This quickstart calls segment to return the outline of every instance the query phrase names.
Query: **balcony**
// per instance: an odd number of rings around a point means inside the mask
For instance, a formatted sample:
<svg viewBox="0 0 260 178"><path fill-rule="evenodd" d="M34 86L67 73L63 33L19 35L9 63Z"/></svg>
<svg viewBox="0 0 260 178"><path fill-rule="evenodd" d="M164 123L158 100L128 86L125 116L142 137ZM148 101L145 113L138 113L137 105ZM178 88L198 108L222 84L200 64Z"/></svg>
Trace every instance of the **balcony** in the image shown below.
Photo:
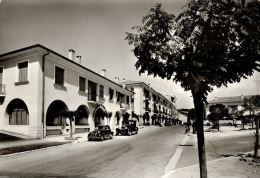
<svg viewBox="0 0 260 178"><path fill-rule="evenodd" d="M0 97L2 97L6 96L6 85L4 84L0 84Z"/></svg>
<svg viewBox="0 0 260 178"><path fill-rule="evenodd" d="M90 93L88 96L88 103L91 104L102 104L104 101L104 97L96 97L99 96L95 93Z"/></svg>
<svg viewBox="0 0 260 178"><path fill-rule="evenodd" d="M129 109L130 109L130 105L126 103L120 103L120 109L126 109L124 110Z"/></svg>

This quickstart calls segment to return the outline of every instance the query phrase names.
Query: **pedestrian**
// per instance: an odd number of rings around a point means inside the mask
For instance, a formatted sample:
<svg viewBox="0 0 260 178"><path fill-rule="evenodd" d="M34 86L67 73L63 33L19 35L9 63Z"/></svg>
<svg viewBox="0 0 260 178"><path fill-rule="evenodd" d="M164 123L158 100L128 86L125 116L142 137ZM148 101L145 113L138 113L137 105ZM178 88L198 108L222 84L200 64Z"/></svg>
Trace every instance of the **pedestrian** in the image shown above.
<svg viewBox="0 0 260 178"><path fill-rule="evenodd" d="M188 120L185 127L186 131L185 129L185 134L188 134L189 137L190 130L190 126L191 124L189 120Z"/></svg>

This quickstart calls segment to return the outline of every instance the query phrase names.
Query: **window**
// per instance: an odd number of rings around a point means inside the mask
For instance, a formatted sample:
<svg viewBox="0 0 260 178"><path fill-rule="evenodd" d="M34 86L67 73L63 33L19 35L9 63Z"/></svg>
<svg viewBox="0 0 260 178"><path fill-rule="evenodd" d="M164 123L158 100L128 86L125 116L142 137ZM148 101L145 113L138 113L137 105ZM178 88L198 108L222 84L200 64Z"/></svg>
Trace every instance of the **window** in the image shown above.
<svg viewBox="0 0 260 178"><path fill-rule="evenodd" d="M127 96L126 101L127 104L129 104L130 100L129 96Z"/></svg>
<svg viewBox="0 0 260 178"><path fill-rule="evenodd" d="M109 99L112 100L113 100L114 90L110 88L109 89Z"/></svg>
<svg viewBox="0 0 260 178"><path fill-rule="evenodd" d="M0 67L0 84L2 84L3 80L3 67Z"/></svg>
<svg viewBox="0 0 260 178"><path fill-rule="evenodd" d="M121 93L120 92L116 92L116 94L117 100L115 101L120 102Z"/></svg>
<svg viewBox="0 0 260 178"><path fill-rule="evenodd" d="M29 118L28 120L28 114L26 110L24 109L13 109L9 116L9 124L12 125L26 125L30 124L28 122Z"/></svg>
<svg viewBox="0 0 260 178"><path fill-rule="evenodd" d="M96 101L96 99L97 93L96 95L97 91L97 84L91 81L88 81L88 100L92 101Z"/></svg>
<svg viewBox="0 0 260 178"><path fill-rule="evenodd" d="M18 78L19 82L29 81L28 80L28 62L23 62L18 64L19 74L19 80Z"/></svg>
<svg viewBox="0 0 260 178"><path fill-rule="evenodd" d="M99 90L99 95L100 99L104 99L104 86L102 85L100 85Z"/></svg>
<svg viewBox="0 0 260 178"><path fill-rule="evenodd" d="M79 79L79 91L85 92L86 88L86 79L85 78L80 76Z"/></svg>
<svg viewBox="0 0 260 178"><path fill-rule="evenodd" d="M61 68L56 66L55 69L55 84L62 85L64 85L64 69Z"/></svg>

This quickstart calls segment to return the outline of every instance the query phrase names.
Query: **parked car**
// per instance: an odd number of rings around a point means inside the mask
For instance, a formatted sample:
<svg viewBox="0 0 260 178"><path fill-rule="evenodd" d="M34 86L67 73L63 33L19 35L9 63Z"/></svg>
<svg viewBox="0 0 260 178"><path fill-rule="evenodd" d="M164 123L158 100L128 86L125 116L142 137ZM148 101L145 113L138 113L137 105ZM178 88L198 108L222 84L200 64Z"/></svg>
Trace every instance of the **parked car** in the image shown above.
<svg viewBox="0 0 260 178"><path fill-rule="evenodd" d="M116 135L127 135L131 136L133 134L137 134L138 132L138 127L136 127L136 121L130 120L132 121L129 121L123 125L122 126L121 128L117 128L116 131Z"/></svg>
<svg viewBox="0 0 260 178"><path fill-rule="evenodd" d="M204 125L207 126L212 126L212 122L211 122L208 120L204 120Z"/></svg>
<svg viewBox="0 0 260 178"><path fill-rule="evenodd" d="M242 124L241 120L234 120L234 125L235 127L239 126L243 125Z"/></svg>
<svg viewBox="0 0 260 178"><path fill-rule="evenodd" d="M219 125L222 126L233 126L234 124L234 120L232 119L220 119L219 121Z"/></svg>
<svg viewBox="0 0 260 178"><path fill-rule="evenodd" d="M93 131L88 134L88 140L91 141L97 140L97 139L102 141L108 139L112 139L113 137L113 133L108 125L101 125L99 126Z"/></svg>

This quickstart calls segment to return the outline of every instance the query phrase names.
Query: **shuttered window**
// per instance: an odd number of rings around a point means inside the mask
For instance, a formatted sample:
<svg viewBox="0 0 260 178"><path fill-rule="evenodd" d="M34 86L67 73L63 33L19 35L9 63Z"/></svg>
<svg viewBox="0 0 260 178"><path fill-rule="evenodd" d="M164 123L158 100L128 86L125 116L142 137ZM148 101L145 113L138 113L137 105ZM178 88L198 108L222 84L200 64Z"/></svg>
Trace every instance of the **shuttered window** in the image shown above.
<svg viewBox="0 0 260 178"><path fill-rule="evenodd" d="M104 97L104 86L102 85L100 85L99 90L99 96L102 100Z"/></svg>
<svg viewBox="0 0 260 178"><path fill-rule="evenodd" d="M27 125L29 124L29 120L27 111L24 109L13 109L9 116L9 124L12 125Z"/></svg>
<svg viewBox="0 0 260 178"><path fill-rule="evenodd" d="M28 80L28 62L23 62L18 64L19 74L19 82L29 81Z"/></svg>
<svg viewBox="0 0 260 178"><path fill-rule="evenodd" d="M2 84L3 80L3 67L0 67L0 84Z"/></svg>
<svg viewBox="0 0 260 178"><path fill-rule="evenodd" d="M109 99L112 100L113 100L114 90L110 88L109 89Z"/></svg>
<svg viewBox="0 0 260 178"><path fill-rule="evenodd" d="M86 87L86 79L85 78L80 76L79 79L79 91L85 92L86 88L85 85Z"/></svg>
<svg viewBox="0 0 260 178"><path fill-rule="evenodd" d="M64 85L64 69L61 68L56 66L55 69L55 84L62 85Z"/></svg>
<svg viewBox="0 0 260 178"><path fill-rule="evenodd" d="M91 81L88 81L88 100L92 101L96 101L97 91L97 84Z"/></svg>

